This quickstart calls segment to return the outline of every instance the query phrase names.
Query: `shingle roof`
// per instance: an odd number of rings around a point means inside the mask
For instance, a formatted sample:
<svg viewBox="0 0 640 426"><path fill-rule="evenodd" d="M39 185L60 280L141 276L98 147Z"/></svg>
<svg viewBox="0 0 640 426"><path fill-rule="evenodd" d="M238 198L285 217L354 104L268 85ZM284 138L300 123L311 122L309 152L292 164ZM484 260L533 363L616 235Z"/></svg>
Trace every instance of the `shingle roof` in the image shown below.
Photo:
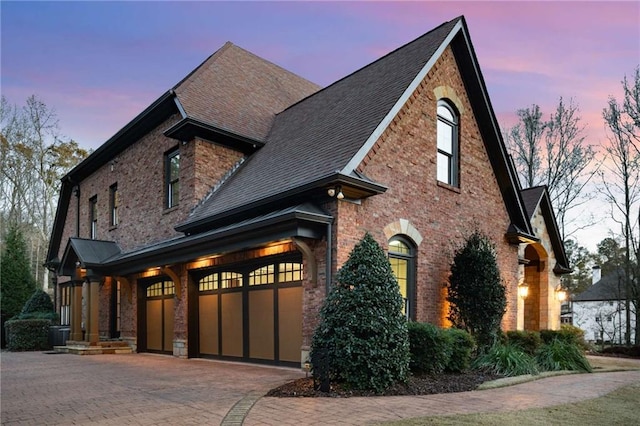
<svg viewBox="0 0 640 426"><path fill-rule="evenodd" d="M530 220L532 219L540 202L545 191L545 186L539 186L537 187L523 189L521 192L526 212Z"/></svg>
<svg viewBox="0 0 640 426"><path fill-rule="evenodd" d="M570 273L571 271L568 259L566 255L562 238L560 234L546 186L539 186L525 189L520 191L527 216L530 222L538 209L540 207L547 229L553 250L556 257L557 264L553 271L560 274Z"/></svg>
<svg viewBox="0 0 640 426"><path fill-rule="evenodd" d="M607 275L580 294L574 296L572 300L575 302L590 301L600 301L621 300L626 298L625 285L625 273L622 268L617 271Z"/></svg>
<svg viewBox="0 0 640 426"><path fill-rule="evenodd" d="M305 99L278 114L264 147L257 152L222 186L208 199L195 209L182 227L278 194L342 170L356 154L423 68L462 18L459 18L443 24L426 34Z"/></svg>
<svg viewBox="0 0 640 426"><path fill-rule="evenodd" d="M321 89L321 87L249 52L227 41L224 46L213 54L174 88L175 93L188 116L240 135L259 140L265 139L273 123L275 115L292 104Z"/></svg>

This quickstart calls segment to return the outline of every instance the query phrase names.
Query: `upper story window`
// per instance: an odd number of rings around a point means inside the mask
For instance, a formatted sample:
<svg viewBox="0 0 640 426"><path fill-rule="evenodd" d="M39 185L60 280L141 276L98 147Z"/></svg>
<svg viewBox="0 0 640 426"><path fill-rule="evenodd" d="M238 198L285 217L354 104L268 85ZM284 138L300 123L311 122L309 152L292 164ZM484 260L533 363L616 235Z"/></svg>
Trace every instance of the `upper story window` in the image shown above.
<svg viewBox="0 0 640 426"><path fill-rule="evenodd" d="M118 225L118 214L119 200L117 182L116 184L111 185L109 189L110 216L110 227L114 227Z"/></svg>
<svg viewBox="0 0 640 426"><path fill-rule="evenodd" d="M90 231L90 239L97 239L97 217L98 213L97 204L97 196L94 196L89 199L89 209Z"/></svg>
<svg viewBox="0 0 640 426"><path fill-rule="evenodd" d="M459 117L451 105L442 100L438 102L437 111L437 180L452 186L458 186L459 166L458 156L459 148L459 143L458 139L459 131Z"/></svg>
<svg viewBox="0 0 640 426"><path fill-rule="evenodd" d="M165 186L166 190L165 203L165 208L171 208L179 204L179 178L180 156L179 150L176 149L166 154L165 159Z"/></svg>

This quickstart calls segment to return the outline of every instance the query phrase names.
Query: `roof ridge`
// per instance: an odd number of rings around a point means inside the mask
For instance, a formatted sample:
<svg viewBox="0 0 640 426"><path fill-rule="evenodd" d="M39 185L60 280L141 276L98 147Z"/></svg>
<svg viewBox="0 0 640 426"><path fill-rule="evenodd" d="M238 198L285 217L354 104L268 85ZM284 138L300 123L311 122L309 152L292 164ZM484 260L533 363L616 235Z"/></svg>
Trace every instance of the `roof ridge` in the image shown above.
<svg viewBox="0 0 640 426"><path fill-rule="evenodd" d="M173 86L171 90L175 91L181 88L188 86L191 79L195 75L200 73L207 63L216 59L220 56L234 44L228 40L224 45L215 51L211 54L183 78L179 82Z"/></svg>
<svg viewBox="0 0 640 426"><path fill-rule="evenodd" d="M357 73L358 73L375 65L389 56L417 41L425 37L442 28L442 27L455 21L463 19L462 14L456 18L442 23L429 31L400 46L371 62L361 67L326 86L302 99L292 104L282 111L276 114L276 116L288 110L304 101L325 91Z"/></svg>

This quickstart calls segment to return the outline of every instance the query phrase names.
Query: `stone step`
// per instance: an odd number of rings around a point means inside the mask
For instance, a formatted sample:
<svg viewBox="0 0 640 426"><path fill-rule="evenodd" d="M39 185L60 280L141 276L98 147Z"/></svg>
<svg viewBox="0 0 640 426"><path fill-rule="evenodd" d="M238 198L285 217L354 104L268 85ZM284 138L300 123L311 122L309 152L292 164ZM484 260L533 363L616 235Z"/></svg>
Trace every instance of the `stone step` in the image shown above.
<svg viewBox="0 0 640 426"><path fill-rule="evenodd" d="M83 344L75 345L77 344L68 344L64 346L54 346L53 350L60 353L68 353L80 355L116 354L130 354L133 352L131 347L128 347L125 342L117 342L119 345L108 346L110 345L96 345L92 346ZM124 346L120 343L125 343Z"/></svg>

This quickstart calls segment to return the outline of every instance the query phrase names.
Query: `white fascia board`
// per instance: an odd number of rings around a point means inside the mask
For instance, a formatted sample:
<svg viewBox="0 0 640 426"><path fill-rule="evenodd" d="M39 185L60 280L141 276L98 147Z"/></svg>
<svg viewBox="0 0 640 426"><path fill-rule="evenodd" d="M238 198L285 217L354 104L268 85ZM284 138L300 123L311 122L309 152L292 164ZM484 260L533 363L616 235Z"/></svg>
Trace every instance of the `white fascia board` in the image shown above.
<svg viewBox="0 0 640 426"><path fill-rule="evenodd" d="M451 31L429 60L403 93L396 103L387 114L362 146L341 171L344 174L349 174L357 168L392 121L397 114L405 104L449 45L458 33L463 30L462 20L459 20Z"/></svg>

